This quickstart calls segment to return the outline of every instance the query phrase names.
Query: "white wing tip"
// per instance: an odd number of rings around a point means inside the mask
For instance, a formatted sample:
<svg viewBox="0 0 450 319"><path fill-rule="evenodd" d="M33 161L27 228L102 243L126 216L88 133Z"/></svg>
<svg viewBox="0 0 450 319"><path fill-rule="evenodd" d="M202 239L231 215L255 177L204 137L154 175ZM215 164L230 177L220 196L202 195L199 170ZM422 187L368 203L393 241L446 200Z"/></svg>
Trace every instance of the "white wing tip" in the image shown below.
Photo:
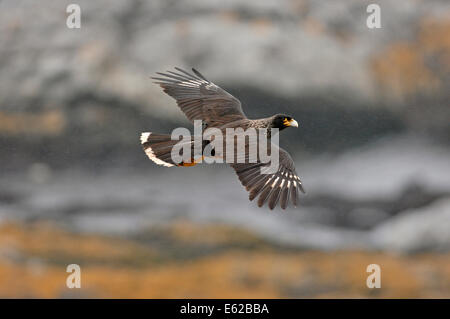
<svg viewBox="0 0 450 319"><path fill-rule="evenodd" d="M143 144L148 141L148 139L151 133L149 132L142 132L140 138L141 144Z"/></svg>

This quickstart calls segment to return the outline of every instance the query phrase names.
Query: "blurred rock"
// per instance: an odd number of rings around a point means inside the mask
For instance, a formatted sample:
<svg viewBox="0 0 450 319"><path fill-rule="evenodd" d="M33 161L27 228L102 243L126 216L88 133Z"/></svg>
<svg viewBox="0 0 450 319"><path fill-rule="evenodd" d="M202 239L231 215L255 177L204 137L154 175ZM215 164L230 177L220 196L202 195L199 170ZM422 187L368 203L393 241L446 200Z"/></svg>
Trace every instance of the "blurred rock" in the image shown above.
<svg viewBox="0 0 450 319"><path fill-rule="evenodd" d="M35 163L30 166L30 167L28 172L29 178L32 182L38 184L42 184L48 182L51 177L52 173L50 168L44 163Z"/></svg>
<svg viewBox="0 0 450 319"><path fill-rule="evenodd" d="M450 198L446 197L428 206L403 212L398 216L393 218L379 226L372 232L371 237L376 246L384 250L389 250L406 253L429 251L450 251Z"/></svg>
<svg viewBox="0 0 450 319"><path fill-rule="evenodd" d="M448 253L435 254L450 251L449 107L450 95L450 1L437 0L376 1L381 7L382 29L370 30L366 26L368 0L264 0L248 2L237 0L148 1L78 0L81 10L81 29L66 28L66 1L1 0L0 9L0 297L157 297L314 297L371 296L365 285L365 267L374 261L386 267L381 297L448 297ZM195 68L242 100L246 114L253 118L280 112L296 116L301 128L284 132L282 146L292 154L308 194L300 198L300 207L270 212L253 204L229 167L204 165L185 170L161 170L147 160L138 142L142 130L169 132L175 127L190 125L174 103L148 76L173 67ZM65 265L81 260L90 285L82 294L65 290ZM417 256L395 256L386 252L424 253Z"/></svg>
<svg viewBox="0 0 450 319"><path fill-rule="evenodd" d="M414 217L408 225L408 216L415 216L415 211L426 210L449 196L450 190L448 150L433 144L428 140L409 137L383 140L336 156L324 157L298 161L297 168L308 193L300 197L299 208L290 207L285 212L278 208L271 212L248 201L248 196L231 169L224 165L202 165L182 170L177 169L137 170L131 167L126 170L110 168L103 173L80 170L54 171L45 165L39 164L33 168L36 183L30 183L30 174L26 171L11 178L0 179L0 216L3 221L13 220L28 221L51 221L81 232L133 235L143 233L149 226L170 224L179 219L188 220L194 223L218 223L243 228L274 244L300 248L325 250L348 249L372 249L408 251L417 248L423 224ZM412 233L397 243L397 226L379 238L373 236L381 226L397 225L397 218L401 218L403 227ZM431 216L428 232L436 228L436 236L441 235L446 216L441 214L425 214ZM427 250L449 250L450 248L434 238L422 249Z"/></svg>
<svg viewBox="0 0 450 319"><path fill-rule="evenodd" d="M368 1L291 1L265 0L256 2L195 0L187 2L165 1L78 1L82 11L81 29L67 29L66 24L66 2L20 0L4 0L0 4L0 148L15 151L2 153L3 165L30 164L25 160L44 161L47 157L52 166L67 166L68 162L93 166L140 163L136 138L143 129L166 130L187 122L175 105L147 76L174 66L198 68L210 78L240 97L249 116L259 117L278 111L296 114L302 121L302 148L307 151L328 150L336 151L347 147L363 144L376 137L408 129L440 136L448 136L448 103L450 88L448 78L448 58L450 50L448 43L450 3L443 1L379 1L382 11L382 29L372 30L366 27ZM285 139L298 140L298 136L288 135Z"/></svg>
<svg viewBox="0 0 450 319"><path fill-rule="evenodd" d="M97 234L81 234L61 229L50 223L15 223L0 225L0 296L7 298L209 298L371 298L448 298L450 294L448 265L450 260L450 254L397 255L388 253L343 250L331 252L309 251L267 243L258 237L237 227L213 224L192 224L184 220L179 223L147 229L140 237L125 237ZM375 294L366 286L367 266L375 262L382 266L382 288ZM66 288L67 264L78 262L82 270L81 290ZM5 259L1 256L2 248L10 246L13 241L22 259Z"/></svg>
<svg viewBox="0 0 450 319"><path fill-rule="evenodd" d="M352 210L346 215L349 226L353 228L364 229L369 229L375 225L376 225L383 221L388 219L390 216L388 213L382 210L371 207L360 207Z"/></svg>

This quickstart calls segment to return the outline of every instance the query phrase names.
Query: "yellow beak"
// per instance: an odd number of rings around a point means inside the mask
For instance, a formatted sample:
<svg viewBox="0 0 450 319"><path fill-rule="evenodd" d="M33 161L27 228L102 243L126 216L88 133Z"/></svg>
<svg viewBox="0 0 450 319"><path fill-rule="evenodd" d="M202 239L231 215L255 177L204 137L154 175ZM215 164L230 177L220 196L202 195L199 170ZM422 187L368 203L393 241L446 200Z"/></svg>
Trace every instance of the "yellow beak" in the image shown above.
<svg viewBox="0 0 450 319"><path fill-rule="evenodd" d="M293 119L289 121L289 126L294 127L298 127L298 122L295 120Z"/></svg>

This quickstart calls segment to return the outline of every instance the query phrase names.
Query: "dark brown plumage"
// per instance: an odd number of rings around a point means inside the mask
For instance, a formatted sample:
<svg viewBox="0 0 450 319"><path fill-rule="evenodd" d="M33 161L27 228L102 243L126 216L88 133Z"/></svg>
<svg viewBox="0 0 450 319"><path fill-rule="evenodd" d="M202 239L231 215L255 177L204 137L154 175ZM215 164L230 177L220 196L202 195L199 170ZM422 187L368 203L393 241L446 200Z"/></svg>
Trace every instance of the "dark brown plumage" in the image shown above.
<svg viewBox="0 0 450 319"><path fill-rule="evenodd" d="M267 134L270 139L270 128L283 129L290 126L298 126L297 122L289 116L278 114L268 118L252 120L247 118L243 111L239 100L218 86L208 80L196 70L192 69L194 75L179 68L175 68L176 72L158 73L158 77L152 77L163 89L166 93L175 99L178 105L190 121L202 120L208 128L213 127L223 131L227 128L260 128L267 129ZM296 207L298 200L298 191L304 192L302 184L295 170L294 163L290 155L284 150L273 145L271 151L279 151L279 166L277 172L270 174L264 174L268 169L271 163L263 163L259 161L255 163L234 163L230 165L236 172L241 182L249 193L249 199L252 200L258 197L258 206L262 206L266 201L271 210L280 202L281 208L285 209L290 201ZM169 166L193 166L196 162L176 164L170 157L172 146L179 141L172 141L170 135L149 133L142 133L141 140L144 150L150 159L160 165Z"/></svg>

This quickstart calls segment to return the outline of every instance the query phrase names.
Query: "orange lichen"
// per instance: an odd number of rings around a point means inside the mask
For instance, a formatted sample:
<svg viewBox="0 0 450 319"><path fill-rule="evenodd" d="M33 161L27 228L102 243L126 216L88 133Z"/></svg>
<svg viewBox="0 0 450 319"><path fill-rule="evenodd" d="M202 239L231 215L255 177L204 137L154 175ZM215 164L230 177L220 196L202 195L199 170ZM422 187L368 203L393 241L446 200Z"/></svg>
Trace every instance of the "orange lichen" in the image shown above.
<svg viewBox="0 0 450 319"><path fill-rule="evenodd" d="M422 92L434 92L440 87L440 81L430 69L426 65L423 57L423 53L417 44L405 43L397 43L390 46L380 55L374 58L372 62L372 70L379 87L382 91L389 96L399 99L408 96Z"/></svg>
<svg viewBox="0 0 450 319"><path fill-rule="evenodd" d="M8 113L3 111L0 112L0 134L16 135L21 134L33 134L48 135L52 136L61 134L65 127L66 123L65 118L62 112L58 110L51 110L49 111L44 111L37 113L13 112Z"/></svg>
<svg viewBox="0 0 450 319"><path fill-rule="evenodd" d="M445 80L446 74L450 73L450 36L450 19L438 20L434 19L425 19L420 23L419 30L416 36L412 41L395 43L387 47L379 54L372 59L371 64L372 71L380 92L386 96L399 100L418 95L431 95L444 90Z"/></svg>
<svg viewBox="0 0 450 319"><path fill-rule="evenodd" d="M185 231L182 223L176 223L173 228L169 225L158 230L149 228L148 233L172 239L161 246L152 244L151 240L145 243L135 240L117 237L71 233L46 224L38 223L33 225L9 224L0 226L0 297L44 297L155 298L266 298L286 297L290 298L307 297L327 298L360 297L429 297L442 298L450 296L450 254L423 254L407 256L393 255L379 252L345 251L328 252L302 251L271 246L247 246L247 239L255 238L236 228L222 225L193 225L187 222ZM190 249L205 243L200 236L214 237L216 233L219 239L205 241L221 249L207 251L200 256L178 258L176 254L171 259L167 259L167 251L174 247ZM66 287L66 266L70 263L78 263L81 267L81 289L70 289ZM381 289L369 289L366 285L366 266L373 263L379 264L381 268ZM242 247L238 245L224 245L238 241Z"/></svg>

